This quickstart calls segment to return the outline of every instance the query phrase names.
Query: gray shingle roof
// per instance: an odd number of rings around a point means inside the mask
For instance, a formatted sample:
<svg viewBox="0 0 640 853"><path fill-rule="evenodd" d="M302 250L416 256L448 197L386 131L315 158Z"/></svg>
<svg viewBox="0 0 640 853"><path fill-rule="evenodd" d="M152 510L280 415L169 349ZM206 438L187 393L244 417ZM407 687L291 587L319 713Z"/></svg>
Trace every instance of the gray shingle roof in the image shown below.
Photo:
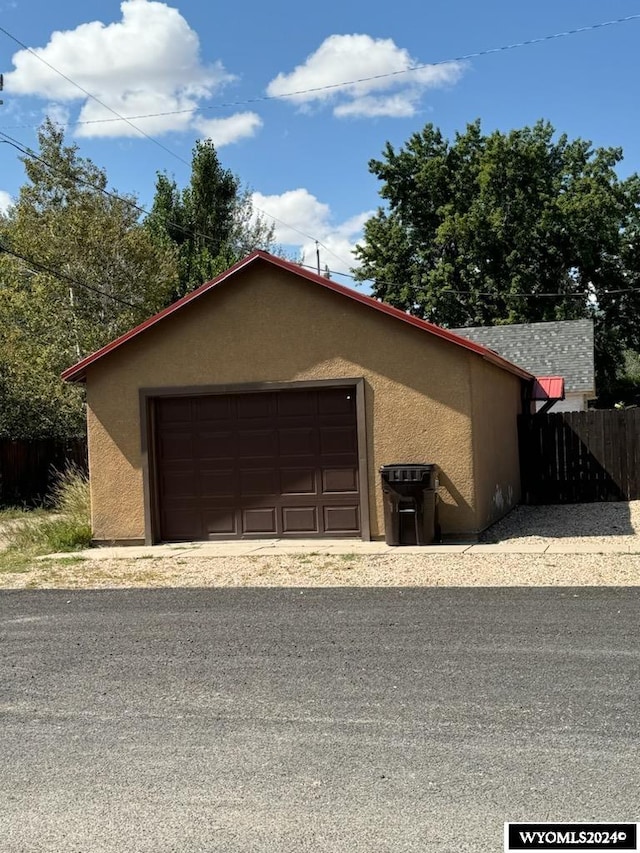
<svg viewBox="0 0 640 853"><path fill-rule="evenodd" d="M584 320L504 325L489 327L475 327L452 329L455 333L488 347L512 362L537 376L558 375L565 379L565 393L582 392L595 396L594 353L594 333L592 320Z"/></svg>

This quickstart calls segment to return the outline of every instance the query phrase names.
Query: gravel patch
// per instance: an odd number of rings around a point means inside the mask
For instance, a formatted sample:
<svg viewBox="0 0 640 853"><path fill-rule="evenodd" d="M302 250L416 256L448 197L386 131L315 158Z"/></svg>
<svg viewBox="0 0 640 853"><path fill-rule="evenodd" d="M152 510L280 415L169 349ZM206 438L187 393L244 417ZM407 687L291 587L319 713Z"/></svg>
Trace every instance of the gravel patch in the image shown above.
<svg viewBox="0 0 640 853"><path fill-rule="evenodd" d="M640 500L629 503L615 503L530 507L519 507L485 533L482 540L487 543L507 543L509 547L561 543L568 550L589 546L596 550L592 553L545 553L437 554L425 549L423 553L407 553L399 549L389 554L322 554L322 543L318 542L318 552L222 557L202 556L197 553L168 557L157 556L120 559L87 559L74 555L62 559L36 561L27 571L19 573L0 572L0 589L59 588L80 589L191 587L283 587L536 586L640 586ZM597 553L598 544L611 551L619 547L620 553Z"/></svg>
<svg viewBox="0 0 640 853"><path fill-rule="evenodd" d="M623 550L636 544L640 553L640 501L537 506L518 506L510 514L487 530L481 540L488 543L507 542L514 545L519 543L546 544L561 542L566 545L577 544L619 544Z"/></svg>
<svg viewBox="0 0 640 853"><path fill-rule="evenodd" d="M0 574L0 588L61 588L78 589L189 587L369 587L570 586L640 586L640 554L590 554L526 555L521 554L461 555L319 555L285 555L202 558L198 556L125 560L83 560L71 557L67 560L42 562L22 574Z"/></svg>

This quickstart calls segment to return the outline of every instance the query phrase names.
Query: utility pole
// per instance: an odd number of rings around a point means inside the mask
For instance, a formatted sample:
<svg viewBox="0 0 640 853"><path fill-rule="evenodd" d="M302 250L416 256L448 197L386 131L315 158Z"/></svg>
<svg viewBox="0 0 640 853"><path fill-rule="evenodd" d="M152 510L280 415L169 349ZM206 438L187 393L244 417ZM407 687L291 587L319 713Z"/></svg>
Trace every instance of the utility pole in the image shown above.
<svg viewBox="0 0 640 853"><path fill-rule="evenodd" d="M0 92L4 91L3 90L3 76L4 75L0 74ZM3 100L0 99L0 105L4 104L3 103Z"/></svg>
<svg viewBox="0 0 640 853"><path fill-rule="evenodd" d="M316 239L315 244L316 244L317 266L317 273L320 277L321 272L319 243Z"/></svg>

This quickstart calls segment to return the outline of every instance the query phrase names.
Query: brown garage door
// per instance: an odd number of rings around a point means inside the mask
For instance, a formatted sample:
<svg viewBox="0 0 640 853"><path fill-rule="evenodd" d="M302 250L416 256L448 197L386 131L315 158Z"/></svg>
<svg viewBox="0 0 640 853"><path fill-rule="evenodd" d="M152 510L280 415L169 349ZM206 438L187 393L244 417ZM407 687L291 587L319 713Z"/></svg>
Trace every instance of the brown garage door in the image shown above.
<svg viewBox="0 0 640 853"><path fill-rule="evenodd" d="M355 388L328 388L322 389L185 397L165 397L156 399L155 433L156 475L160 538L170 541L280 536L359 536L360 514Z"/></svg>

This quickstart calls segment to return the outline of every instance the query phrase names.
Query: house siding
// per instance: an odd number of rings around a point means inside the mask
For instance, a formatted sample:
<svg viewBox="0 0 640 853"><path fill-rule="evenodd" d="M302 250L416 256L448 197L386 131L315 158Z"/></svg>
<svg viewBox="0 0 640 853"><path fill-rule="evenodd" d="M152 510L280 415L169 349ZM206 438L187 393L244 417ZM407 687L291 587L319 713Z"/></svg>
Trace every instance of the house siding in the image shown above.
<svg viewBox="0 0 640 853"><path fill-rule="evenodd" d="M567 393L564 400L559 400L554 403L550 410L552 412L586 411L588 408L588 396L583 393ZM540 401L536 405L537 410L541 409L544 405L544 401Z"/></svg>

